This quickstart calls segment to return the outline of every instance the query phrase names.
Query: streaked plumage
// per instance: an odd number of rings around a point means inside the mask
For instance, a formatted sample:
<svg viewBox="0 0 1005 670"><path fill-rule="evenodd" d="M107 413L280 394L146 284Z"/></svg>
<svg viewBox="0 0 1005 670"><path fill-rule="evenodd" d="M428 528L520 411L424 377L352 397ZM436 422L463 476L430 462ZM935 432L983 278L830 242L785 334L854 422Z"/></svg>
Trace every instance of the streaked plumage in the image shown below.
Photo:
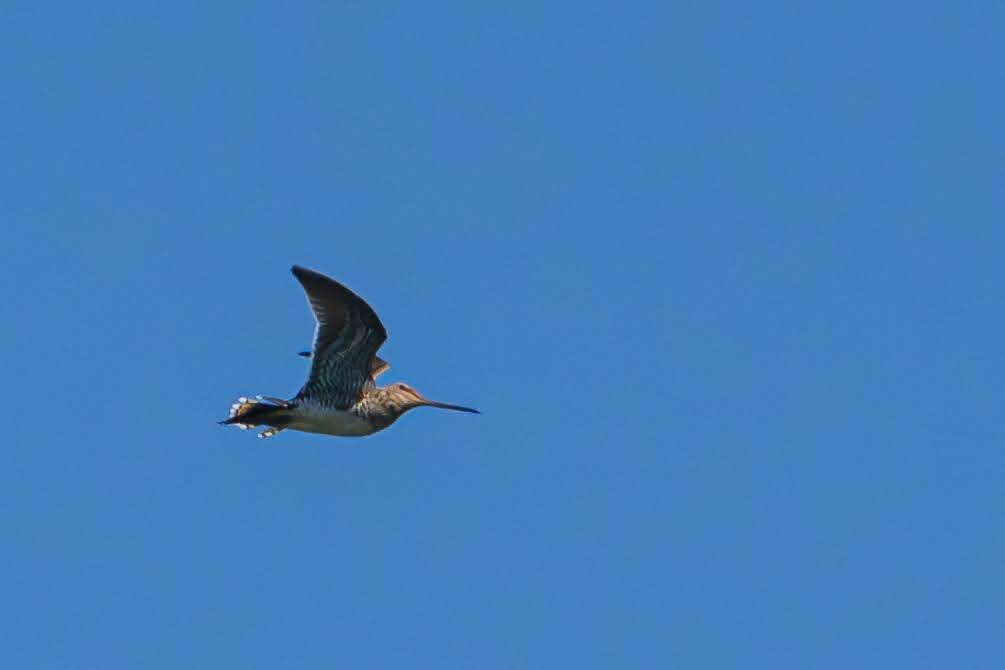
<svg viewBox="0 0 1005 670"><path fill-rule="evenodd" d="M307 381L294 398L287 400L260 396L254 399L241 397L232 405L229 418L221 422L247 429L257 426L269 426L259 437L270 437L285 429L344 436L359 436L371 434L385 428L410 409L426 406L476 413L475 409L428 400L406 384L398 383L383 387L376 387L375 379L391 366L375 354L388 336L373 309L352 291L327 276L299 266L293 266L292 271L303 287L316 320L312 351L300 353L311 359L311 367Z"/></svg>

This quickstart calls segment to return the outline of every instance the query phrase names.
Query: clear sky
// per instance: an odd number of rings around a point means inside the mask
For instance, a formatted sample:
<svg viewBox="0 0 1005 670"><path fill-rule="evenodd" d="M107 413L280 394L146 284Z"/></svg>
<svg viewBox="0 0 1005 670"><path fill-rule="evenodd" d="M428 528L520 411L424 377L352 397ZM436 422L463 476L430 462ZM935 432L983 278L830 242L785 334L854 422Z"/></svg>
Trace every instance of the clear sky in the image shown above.
<svg viewBox="0 0 1005 670"><path fill-rule="evenodd" d="M4 438L0 450L0 666L13 669L114 668L1005 668L1005 430L1003 426L1004 10L993 2L512 2L96 3L13 0L0 5L0 192ZM238 394L293 396L305 377L313 320L289 267L296 262L335 276L371 302L391 334L381 353L393 367L380 381L405 380L435 399L480 407L482 416L418 409L379 435L357 440L286 432L269 441L216 425Z"/></svg>

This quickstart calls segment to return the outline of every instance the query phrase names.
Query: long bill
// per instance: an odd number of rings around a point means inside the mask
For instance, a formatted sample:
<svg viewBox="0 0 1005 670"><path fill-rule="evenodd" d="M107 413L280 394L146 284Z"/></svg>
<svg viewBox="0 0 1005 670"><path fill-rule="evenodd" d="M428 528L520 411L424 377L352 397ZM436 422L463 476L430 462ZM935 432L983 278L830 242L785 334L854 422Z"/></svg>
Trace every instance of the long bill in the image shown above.
<svg viewBox="0 0 1005 670"><path fill-rule="evenodd" d="M450 410L481 414L479 410L473 408L445 403L433 401L427 399L423 399L422 405Z"/></svg>

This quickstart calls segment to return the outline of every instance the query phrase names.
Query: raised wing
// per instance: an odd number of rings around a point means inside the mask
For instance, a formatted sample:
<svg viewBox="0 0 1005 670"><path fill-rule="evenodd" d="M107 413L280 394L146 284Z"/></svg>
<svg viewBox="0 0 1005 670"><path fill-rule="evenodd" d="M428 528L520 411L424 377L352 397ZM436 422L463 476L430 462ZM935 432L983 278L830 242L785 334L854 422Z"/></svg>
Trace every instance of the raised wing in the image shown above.
<svg viewBox="0 0 1005 670"><path fill-rule="evenodd" d="M389 363L378 356L374 356L371 368L371 377L374 381L381 374L387 371L390 367Z"/></svg>
<svg viewBox="0 0 1005 670"><path fill-rule="evenodd" d="M339 409L347 408L359 400L360 394L387 365L375 354L386 339L387 334L377 315L366 302L350 290L327 276L299 266L292 266L292 272L302 285L317 322L314 337L310 375L297 397L308 397Z"/></svg>
<svg viewBox="0 0 1005 670"><path fill-rule="evenodd" d="M378 356L374 356L371 367L371 378L375 380L379 375L385 372L390 368L390 364L386 361ZM297 354L302 357L311 358L313 354L312 351L302 351Z"/></svg>

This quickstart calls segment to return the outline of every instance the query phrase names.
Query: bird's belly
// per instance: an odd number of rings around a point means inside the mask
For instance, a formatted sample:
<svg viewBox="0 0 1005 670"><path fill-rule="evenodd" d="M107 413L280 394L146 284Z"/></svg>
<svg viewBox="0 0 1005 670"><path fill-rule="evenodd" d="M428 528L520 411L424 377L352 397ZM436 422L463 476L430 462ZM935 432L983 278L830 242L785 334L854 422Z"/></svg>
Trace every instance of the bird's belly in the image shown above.
<svg viewBox="0 0 1005 670"><path fill-rule="evenodd" d="M344 410L313 408L304 408L293 419L287 427L291 429L306 432L342 436L362 436L372 434L376 429L370 422L351 412Z"/></svg>

